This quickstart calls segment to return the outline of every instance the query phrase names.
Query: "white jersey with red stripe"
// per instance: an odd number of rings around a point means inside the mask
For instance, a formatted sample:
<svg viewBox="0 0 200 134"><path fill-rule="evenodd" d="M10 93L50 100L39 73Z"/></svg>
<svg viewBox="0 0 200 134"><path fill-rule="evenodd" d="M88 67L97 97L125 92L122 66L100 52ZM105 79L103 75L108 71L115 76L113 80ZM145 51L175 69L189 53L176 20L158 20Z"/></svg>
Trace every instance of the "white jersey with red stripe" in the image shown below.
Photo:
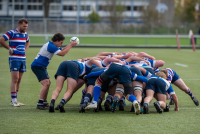
<svg viewBox="0 0 200 134"><path fill-rule="evenodd" d="M26 60L25 49L26 42L29 42L29 38L27 33L25 32L26 33L21 33L16 29L12 29L14 30L11 30L4 34L2 37L4 37L6 41L9 40L9 45L12 49L13 47L14 53L11 55L9 55L9 61L14 60Z"/></svg>
<svg viewBox="0 0 200 134"><path fill-rule="evenodd" d="M175 73L174 70L173 70L170 68L164 68L166 69L161 69L163 70L167 70L168 74L168 76L166 80L171 83ZM154 70L156 74L158 72L161 70L159 69L157 68Z"/></svg>

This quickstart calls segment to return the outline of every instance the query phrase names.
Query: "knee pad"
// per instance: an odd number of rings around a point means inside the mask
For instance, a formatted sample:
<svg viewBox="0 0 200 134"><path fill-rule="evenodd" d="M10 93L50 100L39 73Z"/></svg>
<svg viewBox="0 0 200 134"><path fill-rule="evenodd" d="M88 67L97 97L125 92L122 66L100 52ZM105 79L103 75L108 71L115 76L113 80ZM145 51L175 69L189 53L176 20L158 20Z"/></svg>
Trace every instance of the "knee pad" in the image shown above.
<svg viewBox="0 0 200 134"><path fill-rule="evenodd" d="M124 89L120 87L117 87L116 90L116 92L121 92L123 94L124 93Z"/></svg>
<svg viewBox="0 0 200 134"><path fill-rule="evenodd" d="M135 87L134 85L133 91L141 91L142 93L143 89L141 85L136 85Z"/></svg>
<svg viewBox="0 0 200 134"><path fill-rule="evenodd" d="M123 83L125 96L128 94L132 94L133 93L132 84L130 83Z"/></svg>

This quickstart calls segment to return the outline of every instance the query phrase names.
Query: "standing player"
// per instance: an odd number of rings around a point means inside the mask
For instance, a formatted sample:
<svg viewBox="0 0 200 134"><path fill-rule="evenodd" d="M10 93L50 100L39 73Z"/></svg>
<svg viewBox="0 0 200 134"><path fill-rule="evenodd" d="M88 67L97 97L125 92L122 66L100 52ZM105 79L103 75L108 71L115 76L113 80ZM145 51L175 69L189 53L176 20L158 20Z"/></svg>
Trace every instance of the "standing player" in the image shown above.
<svg viewBox="0 0 200 134"><path fill-rule="evenodd" d="M26 34L26 30L28 27L28 22L27 20L22 18L18 22L18 27L15 29L9 31L3 35L0 39L0 44L4 47L9 50L9 63L11 75L11 85L10 83L11 96L12 100L10 104L13 106L18 107L21 105L26 105L17 101L17 96L19 89L20 83L24 72L26 72L26 57L25 53L29 47L30 42L29 39L27 32ZM5 41L9 40L9 44L8 46L6 42Z"/></svg>
<svg viewBox="0 0 200 134"><path fill-rule="evenodd" d="M46 69L48 65L54 54L60 56L65 56L71 48L72 47L77 45L77 43L72 42L71 41L69 45L62 49L61 47L65 39L65 37L60 33L58 33L53 36L52 40L43 45L33 62L32 61L31 68L32 70L37 77L39 82L43 85L42 89L40 91L39 102L38 100L37 107L35 108L42 110L48 109L49 108L48 105L47 101L46 101L50 85L50 80Z"/></svg>

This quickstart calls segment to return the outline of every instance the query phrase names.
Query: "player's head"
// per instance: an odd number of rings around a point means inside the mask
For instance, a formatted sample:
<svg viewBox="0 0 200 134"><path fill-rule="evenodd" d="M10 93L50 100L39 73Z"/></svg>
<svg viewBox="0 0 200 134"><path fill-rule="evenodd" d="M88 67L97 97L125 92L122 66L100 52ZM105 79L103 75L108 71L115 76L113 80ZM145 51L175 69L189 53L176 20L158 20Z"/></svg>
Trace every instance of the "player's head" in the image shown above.
<svg viewBox="0 0 200 134"><path fill-rule="evenodd" d="M28 21L25 19L23 18L19 20L18 23L18 29L20 33L25 33L27 28L28 28Z"/></svg>
<svg viewBox="0 0 200 134"><path fill-rule="evenodd" d="M51 40L57 47L61 47L65 39L65 36L64 38L63 34L60 33L56 33L52 38L52 40Z"/></svg>
<svg viewBox="0 0 200 134"><path fill-rule="evenodd" d="M155 74L157 75L155 76L158 76L162 78L167 79L168 74L167 70L161 70Z"/></svg>

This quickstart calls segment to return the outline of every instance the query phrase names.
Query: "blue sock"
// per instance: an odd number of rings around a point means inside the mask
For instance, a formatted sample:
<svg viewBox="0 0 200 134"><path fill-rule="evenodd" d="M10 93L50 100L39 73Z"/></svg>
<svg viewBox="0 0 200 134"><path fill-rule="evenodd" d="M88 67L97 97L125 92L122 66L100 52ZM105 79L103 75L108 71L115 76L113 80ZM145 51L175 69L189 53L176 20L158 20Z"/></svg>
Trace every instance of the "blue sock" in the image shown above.
<svg viewBox="0 0 200 134"><path fill-rule="evenodd" d="M137 101L136 97L133 95L129 95L128 99L130 100L128 101L134 102L136 100Z"/></svg>
<svg viewBox="0 0 200 134"><path fill-rule="evenodd" d="M93 96L93 100L97 102L98 102L99 97L101 94L101 85L95 85L94 87Z"/></svg>
<svg viewBox="0 0 200 134"><path fill-rule="evenodd" d="M85 94L84 101L84 103L88 104L88 102L89 102L91 98L91 94L90 93L86 93L88 94Z"/></svg>

